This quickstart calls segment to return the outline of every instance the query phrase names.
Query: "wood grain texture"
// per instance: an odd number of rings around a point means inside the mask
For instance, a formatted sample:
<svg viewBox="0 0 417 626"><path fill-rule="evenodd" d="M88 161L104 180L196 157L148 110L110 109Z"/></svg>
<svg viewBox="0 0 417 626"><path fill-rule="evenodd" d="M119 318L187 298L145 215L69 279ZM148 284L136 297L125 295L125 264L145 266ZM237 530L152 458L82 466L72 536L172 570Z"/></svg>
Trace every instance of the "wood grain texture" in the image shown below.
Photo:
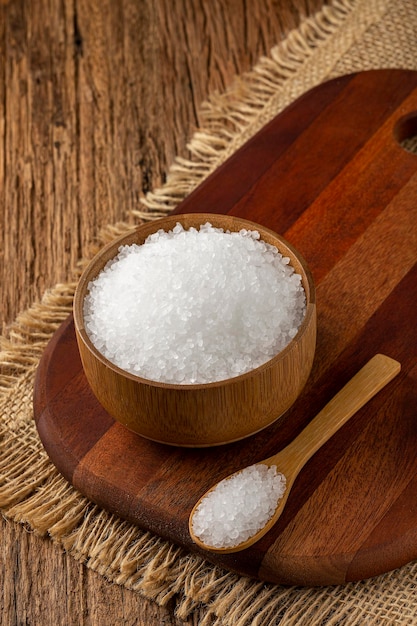
<svg viewBox="0 0 417 626"><path fill-rule="evenodd" d="M0 134L2 149L0 156L1 229L3 241L0 263L0 280L4 287L0 323L10 322L49 286L66 279L76 261L87 253L88 245L103 225L129 219L129 211L138 207L140 194L163 183L169 165L177 154L186 155L185 146L197 124L200 104L211 91L224 89L236 73L247 69L299 21L299 14L321 6L321 0L272 0L212 2L209 10L202 0L185 0L172 6L168 0L115 2L111 0L55 0L33 3L22 0L12 0L0 7Z"/></svg>
<svg viewBox="0 0 417 626"><path fill-rule="evenodd" d="M0 7L0 262L1 305L0 326L4 327L42 295L44 289L68 278L73 263L85 253L101 225L127 218L129 209L137 205L139 194L162 183L175 154L186 156L185 146L198 120L198 105L215 89L223 90L235 74L246 70L301 21L299 17L320 8L324 0L234 0L226 3L216 0L207 5L200 0L177 1L174 8L169 0L74 0L1 0ZM160 609L124 589L116 588L64 555L50 543L2 520L1 542L3 547L1 602L4 624L66 624L70 626L132 624L148 626L179 625L171 610ZM198 614L189 624L199 622Z"/></svg>
<svg viewBox="0 0 417 626"><path fill-rule="evenodd" d="M218 480L285 447L372 355L380 352L400 361L402 373L365 406L310 460L296 481L281 519L257 544L238 554L223 555L201 552L212 561L235 571L271 581L293 584L334 584L376 575L417 558L417 526L414 507L404 507L417 471L416 384L417 214L414 200L417 183L417 158L400 147L396 138L405 115L417 115L417 72L394 70L380 70L343 77L309 92L276 118L178 206L178 213L194 212L196 206L211 206L223 188L221 211L233 215L251 212L251 218L284 235L288 235L306 257L316 283L318 315L318 342L312 373L303 393L283 418L266 430L242 442L205 450L178 450L147 442L116 423L88 436L88 451L83 445L88 422L105 420L98 403L82 424L71 408L75 392L84 396L90 409L95 400L82 372L80 359L69 377L63 367L65 346L75 337L72 318L63 325L41 363L35 393L35 414L41 437L56 465L77 488L102 506L191 550L197 550L188 533L188 516L197 499ZM252 178L240 177L240 190L233 182L241 162L248 168L252 159ZM286 150L278 149L275 156L270 144L281 146L280 135L287 139ZM374 124L363 112L364 100L378 122Z"/></svg>

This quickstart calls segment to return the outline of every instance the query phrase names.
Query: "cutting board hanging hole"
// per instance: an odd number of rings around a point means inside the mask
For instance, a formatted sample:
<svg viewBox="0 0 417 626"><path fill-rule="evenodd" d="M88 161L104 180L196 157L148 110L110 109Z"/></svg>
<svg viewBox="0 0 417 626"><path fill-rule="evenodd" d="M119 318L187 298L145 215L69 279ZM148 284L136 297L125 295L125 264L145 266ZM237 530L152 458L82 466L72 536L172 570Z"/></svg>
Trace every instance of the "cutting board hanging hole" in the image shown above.
<svg viewBox="0 0 417 626"><path fill-rule="evenodd" d="M404 150L417 156L417 112L412 112L398 120L394 128L394 137L399 144Z"/></svg>

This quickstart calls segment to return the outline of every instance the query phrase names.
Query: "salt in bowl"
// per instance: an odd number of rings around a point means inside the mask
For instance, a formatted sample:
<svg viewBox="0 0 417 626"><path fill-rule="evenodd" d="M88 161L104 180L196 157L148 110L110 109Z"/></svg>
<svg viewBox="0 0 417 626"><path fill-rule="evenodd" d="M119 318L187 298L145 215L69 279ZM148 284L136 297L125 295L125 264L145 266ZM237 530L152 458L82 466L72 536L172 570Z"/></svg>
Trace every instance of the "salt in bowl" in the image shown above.
<svg viewBox="0 0 417 626"><path fill-rule="evenodd" d="M316 315L315 288L311 274L304 259L287 241L269 229L258 224L229 215L203 214L186 214L169 216L143 225L103 247L86 268L81 276L74 299L74 316L76 336L85 376L96 398L111 416L126 427L144 437L157 442L186 447L205 447L229 443L249 436L267 427L287 411L299 395L309 376L314 358L316 337ZM258 231L262 240L275 246L283 256L289 257L291 266L300 275L306 298L306 313L296 335L284 349L262 365L237 376L214 382L190 384L174 384L149 380L128 372L108 360L93 344L86 330L84 315L84 303L89 290L89 285L100 273L109 261L115 258L121 245L143 244L148 236L160 230L171 231L178 222L187 230L192 227L198 228L208 222L215 228L238 232L242 229Z"/></svg>

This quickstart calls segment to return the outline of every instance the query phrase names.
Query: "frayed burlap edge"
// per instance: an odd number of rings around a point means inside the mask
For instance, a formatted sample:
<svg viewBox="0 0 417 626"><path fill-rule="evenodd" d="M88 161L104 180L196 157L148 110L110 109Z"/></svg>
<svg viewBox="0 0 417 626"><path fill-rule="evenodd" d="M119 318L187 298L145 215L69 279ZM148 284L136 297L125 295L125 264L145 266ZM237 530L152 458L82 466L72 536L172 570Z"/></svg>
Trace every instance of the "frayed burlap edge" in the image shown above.
<svg viewBox="0 0 417 626"><path fill-rule="evenodd" d="M0 424L0 507L7 518L29 526L36 533L49 537L75 558L111 581L140 593L163 605L175 598L177 617L185 619L197 608L205 608L201 626L236 626L286 624L395 624L404 607L397 608L391 594L389 607L384 599L394 580L399 599L404 591L403 581L414 577L417 566L411 564L401 570L402 577L393 572L372 581L373 593L369 593L365 582L340 587L316 589L284 588L255 581L222 570L149 533L145 532L94 505L69 485L50 462L37 436L29 408L25 411L14 409L20 396L29 405L36 367L48 341L70 312L77 280L86 261L81 261L68 283L56 286L45 294L44 298L18 317L1 343L0 408L3 418ZM196 133L189 144L190 159L178 158L171 169L166 185L143 199L144 210L133 213L140 220L150 220L164 216L269 120L302 93L328 77L339 59L365 30L382 16L389 0L336 0L333 4L307 20L248 74L237 81L230 91L223 95L215 94L203 108L204 126ZM103 230L91 251L90 259L97 248L131 228L127 223L120 223ZM413 623L406 614L402 623Z"/></svg>

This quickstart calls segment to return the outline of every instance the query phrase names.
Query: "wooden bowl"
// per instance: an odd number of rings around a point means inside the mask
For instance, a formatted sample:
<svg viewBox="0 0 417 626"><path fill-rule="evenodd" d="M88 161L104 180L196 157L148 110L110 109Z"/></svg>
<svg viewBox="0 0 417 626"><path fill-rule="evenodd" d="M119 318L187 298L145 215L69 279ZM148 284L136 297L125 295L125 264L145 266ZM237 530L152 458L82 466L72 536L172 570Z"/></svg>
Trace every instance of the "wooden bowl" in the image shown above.
<svg viewBox="0 0 417 626"><path fill-rule="evenodd" d="M74 315L76 335L85 375L97 399L110 415L129 429L151 440L177 446L200 447L219 445L245 438L265 428L286 412L299 395L309 376L315 352L316 332L316 311L314 282L305 261L291 245L272 231L257 224L228 215L190 214L171 216L142 225L130 233L119 238L102 249L83 272L76 291L74 303ZM93 345L85 330L83 316L83 305L89 282L97 276L109 260L116 256L121 245L141 244L151 234L160 229L171 230L178 221L187 229L209 222L215 227L236 231L241 229L258 230L263 240L276 246L283 256L288 256L295 271L301 275L307 302L306 315L295 337L284 350L263 365L234 378L206 384L169 384L148 380L124 371L107 360Z"/></svg>

